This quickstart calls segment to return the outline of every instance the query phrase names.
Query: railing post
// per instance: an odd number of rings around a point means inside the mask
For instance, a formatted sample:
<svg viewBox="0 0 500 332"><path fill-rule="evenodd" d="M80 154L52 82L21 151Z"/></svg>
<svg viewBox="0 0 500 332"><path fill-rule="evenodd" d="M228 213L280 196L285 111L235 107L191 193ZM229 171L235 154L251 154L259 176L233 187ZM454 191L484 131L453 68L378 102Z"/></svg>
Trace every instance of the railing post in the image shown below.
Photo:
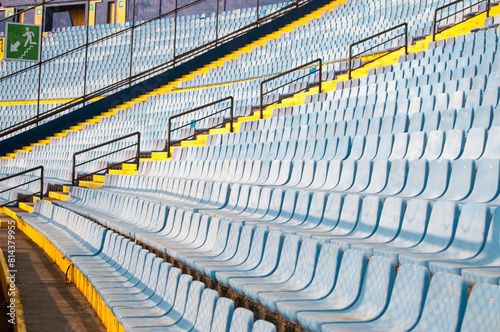
<svg viewBox="0 0 500 332"><path fill-rule="evenodd" d="M215 0L217 1L216 10L216 27L215 44L217 48L218 42L218 30L219 14L219 0Z"/></svg>
<svg viewBox="0 0 500 332"><path fill-rule="evenodd" d="M234 110L234 99L231 95L230 99L231 103L230 112L230 130L231 134L233 132L233 128Z"/></svg>
<svg viewBox="0 0 500 332"><path fill-rule="evenodd" d="M76 185L75 176L76 160L76 153L74 153L73 156L72 174L72 186L75 186Z"/></svg>
<svg viewBox="0 0 500 332"><path fill-rule="evenodd" d="M130 55L129 75L129 87L131 86L132 78L133 58L133 51L134 39L135 21L136 1L137 0L134 0L133 3L132 25L131 30L131 36Z"/></svg>
<svg viewBox="0 0 500 332"><path fill-rule="evenodd" d="M487 0L487 17L491 16L490 15L490 12L491 0Z"/></svg>
<svg viewBox="0 0 500 332"><path fill-rule="evenodd" d="M178 4L178 0L175 0L175 4L174 19L174 30L173 49L173 64L175 67L176 49L176 41L177 23L177 14Z"/></svg>
<svg viewBox="0 0 500 332"><path fill-rule="evenodd" d="M261 82L260 87L260 119L263 119L263 86L264 82Z"/></svg>
<svg viewBox="0 0 500 332"><path fill-rule="evenodd" d="M170 151L171 133L171 118L169 118L168 121L168 127L167 144L167 158L170 158Z"/></svg>
<svg viewBox="0 0 500 332"><path fill-rule="evenodd" d="M408 55L408 25L409 24L405 23L405 55Z"/></svg>
<svg viewBox="0 0 500 332"><path fill-rule="evenodd" d="M86 17L87 15L86 24L86 40L85 49L84 70L84 74L83 95L84 100L86 96L86 84L87 76L88 54L88 50L89 40L88 42L89 34L89 28L90 4L90 0L87 0L87 12Z"/></svg>
<svg viewBox="0 0 500 332"><path fill-rule="evenodd" d="M43 166L39 166L41 167L40 184L40 200L43 200L43 191L44 175L44 168Z"/></svg>
<svg viewBox="0 0 500 332"><path fill-rule="evenodd" d="M322 93L322 59L319 59L319 64L320 62L319 67L319 93Z"/></svg>
<svg viewBox="0 0 500 332"><path fill-rule="evenodd" d="M260 17L260 2L261 1L257 0L257 7L256 18L256 22L258 22Z"/></svg>
<svg viewBox="0 0 500 332"><path fill-rule="evenodd" d="M42 24L40 33L42 34L41 38L39 39L41 40L40 45L39 71L38 80L38 88L37 107L37 123L36 121L37 126L39 126L40 106L41 83L42 60L43 50L43 35L45 20L45 0L42 0Z"/></svg>
<svg viewBox="0 0 500 332"><path fill-rule="evenodd" d="M352 61L352 43L349 48L349 52L348 73L348 79L351 80Z"/></svg>
<svg viewBox="0 0 500 332"><path fill-rule="evenodd" d="M436 33L437 29L436 24L437 26L437 14L439 9L436 9L434 13L433 28L433 41L435 42Z"/></svg>
<svg viewBox="0 0 500 332"><path fill-rule="evenodd" d="M136 158L137 156L136 166L136 170L140 169L139 168L140 158L140 146L141 136L140 132L137 132L137 137L138 135L137 142L137 151Z"/></svg>

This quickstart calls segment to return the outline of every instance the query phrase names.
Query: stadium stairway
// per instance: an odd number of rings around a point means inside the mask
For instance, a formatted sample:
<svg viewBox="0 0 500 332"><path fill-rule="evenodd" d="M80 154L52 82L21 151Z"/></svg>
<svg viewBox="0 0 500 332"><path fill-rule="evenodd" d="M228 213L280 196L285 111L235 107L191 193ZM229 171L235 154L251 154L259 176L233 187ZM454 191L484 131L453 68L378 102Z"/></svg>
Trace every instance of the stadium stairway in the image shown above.
<svg viewBox="0 0 500 332"><path fill-rule="evenodd" d="M191 80L194 76L199 74L208 73L211 68L222 66L225 61L236 59L239 54L250 52L254 48L265 44L270 40L278 38L282 34L286 32L292 31L298 26L307 24L309 20L320 17L323 12L331 11L337 6L346 3L346 0L335 0L327 4L295 21L280 28L278 30L256 40L220 58L165 85L155 89L140 96L132 99L87 120L46 138L17 150L12 153L8 153L4 158L14 158L16 152L29 152L33 150L33 146L38 145L45 145L49 144L51 138L62 137L66 137L67 133L71 131L78 131L82 130L84 125L98 123L102 118L114 116L118 110L129 109L134 104L146 101L149 97L169 93L178 86L180 82Z"/></svg>
<svg viewBox="0 0 500 332"><path fill-rule="evenodd" d="M404 48L381 57L384 53L363 57L362 61L368 61L380 57L380 58L361 68L354 70L352 74L352 79L360 78L368 75L370 69L374 69L388 65L393 65L397 63L401 55L404 55ZM486 13L475 16L436 35L436 42L442 40L446 40L451 37L465 34L478 27L483 26L486 17ZM271 118L274 110L278 108L303 104L308 96L313 95L318 93L318 88L316 87L305 92L297 93L281 101L280 103L266 107L263 113L263 118ZM208 136L210 135L225 134L230 132L229 123L223 128L210 130L210 134L198 135L195 140L183 141L180 143L180 147L205 146ZM348 74L338 75L335 80L323 82L322 88L322 92L329 92L335 90L339 82L344 82L348 80ZM414 45L409 45L408 49L408 53L416 53L427 49L432 40L432 36L427 36L425 39L417 41ZM250 116L238 118L236 123L233 124L233 131L237 132L243 122L256 120L260 119L260 110L255 110L254 114ZM169 159L166 152L153 152L150 160L160 161ZM491 15L493 16L500 13L500 5L491 8ZM173 154L174 149L178 148L178 146L171 147L171 154ZM174 91L186 91L191 89L177 89ZM196 74L208 72L204 70L194 73ZM248 51L250 48L244 48L240 51ZM320 10L328 10L328 6ZM191 76L185 78L193 78ZM230 60L230 58L224 60Z"/></svg>

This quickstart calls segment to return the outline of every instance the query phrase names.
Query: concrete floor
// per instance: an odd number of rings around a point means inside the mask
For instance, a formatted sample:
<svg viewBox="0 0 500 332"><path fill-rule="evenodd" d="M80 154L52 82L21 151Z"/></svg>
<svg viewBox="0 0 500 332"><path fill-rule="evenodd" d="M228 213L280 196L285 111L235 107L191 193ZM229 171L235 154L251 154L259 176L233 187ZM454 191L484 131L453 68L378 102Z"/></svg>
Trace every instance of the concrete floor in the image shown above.
<svg viewBox="0 0 500 332"><path fill-rule="evenodd" d="M59 268L44 252L23 233L16 229L16 266L17 270L16 281L20 294L25 313L27 331L90 331L94 332L105 331L104 326L93 310L91 306L74 284L66 284L64 273ZM0 228L0 246L7 257L7 228ZM3 331L3 321L7 316L2 314L0 304L0 311L1 317L0 330ZM0 302L4 302L1 297Z"/></svg>

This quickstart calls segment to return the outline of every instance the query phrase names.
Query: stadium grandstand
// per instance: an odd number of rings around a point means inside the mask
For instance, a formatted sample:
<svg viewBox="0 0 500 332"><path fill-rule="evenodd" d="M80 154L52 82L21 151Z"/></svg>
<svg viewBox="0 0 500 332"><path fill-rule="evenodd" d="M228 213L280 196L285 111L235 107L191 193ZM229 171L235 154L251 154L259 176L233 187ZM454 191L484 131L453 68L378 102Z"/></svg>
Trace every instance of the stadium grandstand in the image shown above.
<svg viewBox="0 0 500 332"><path fill-rule="evenodd" d="M500 331L500 2L495 0L208 0L0 0L0 216L5 242L23 234L53 267L86 299L102 331L324 331ZM37 274L37 265L15 268L14 242L1 244L0 275L6 303L17 302L14 331L50 330L32 319L27 293L12 294L13 276Z"/></svg>

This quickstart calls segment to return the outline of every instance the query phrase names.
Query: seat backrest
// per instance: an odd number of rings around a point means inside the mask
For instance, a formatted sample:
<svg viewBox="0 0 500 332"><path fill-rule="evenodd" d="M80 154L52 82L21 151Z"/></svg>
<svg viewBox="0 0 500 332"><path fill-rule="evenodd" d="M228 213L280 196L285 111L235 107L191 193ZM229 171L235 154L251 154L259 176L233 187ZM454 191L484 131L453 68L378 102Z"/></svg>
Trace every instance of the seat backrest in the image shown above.
<svg viewBox="0 0 500 332"><path fill-rule="evenodd" d="M252 331L259 332L276 332L276 326L264 320L259 320L254 323Z"/></svg>
<svg viewBox="0 0 500 332"><path fill-rule="evenodd" d="M463 320L461 331L465 332L488 331L500 331L500 315L498 314L500 311L500 286L487 284L477 283L472 289Z"/></svg>
<svg viewBox="0 0 500 332"><path fill-rule="evenodd" d="M399 330L410 330L417 322L421 314L424 302L429 285L429 272L427 268L411 264L402 264L398 270L391 296L388 308L378 320L383 325L390 326Z"/></svg>
<svg viewBox="0 0 500 332"><path fill-rule="evenodd" d="M431 330L442 331L456 331L460 328L465 310L467 299L467 285L463 278L459 276L446 273L437 272L433 275L426 298L422 315L416 327L411 331L427 331Z"/></svg>
<svg viewBox="0 0 500 332"><path fill-rule="evenodd" d="M252 311L245 309L240 307L240 308L235 309L232 318L230 326L229 332L251 332L253 328L254 319L254 315Z"/></svg>
<svg viewBox="0 0 500 332"><path fill-rule="evenodd" d="M211 326L211 331L213 332L228 331L232 322L233 315L234 311L234 302L231 300L223 297L218 299L215 309Z"/></svg>

